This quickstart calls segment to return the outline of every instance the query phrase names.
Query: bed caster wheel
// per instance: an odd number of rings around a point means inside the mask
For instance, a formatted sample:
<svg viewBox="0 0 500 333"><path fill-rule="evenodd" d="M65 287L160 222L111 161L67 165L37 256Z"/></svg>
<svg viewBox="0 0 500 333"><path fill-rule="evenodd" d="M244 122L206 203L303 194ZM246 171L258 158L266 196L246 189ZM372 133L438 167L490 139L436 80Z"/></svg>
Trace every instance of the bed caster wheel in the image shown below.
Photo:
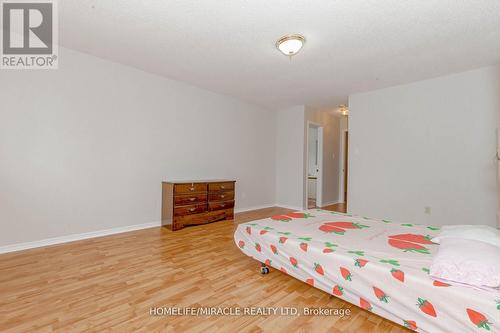
<svg viewBox="0 0 500 333"><path fill-rule="evenodd" d="M269 273L270 271L268 267L264 264L262 264L260 270L261 270L261 274L263 274L264 275Z"/></svg>

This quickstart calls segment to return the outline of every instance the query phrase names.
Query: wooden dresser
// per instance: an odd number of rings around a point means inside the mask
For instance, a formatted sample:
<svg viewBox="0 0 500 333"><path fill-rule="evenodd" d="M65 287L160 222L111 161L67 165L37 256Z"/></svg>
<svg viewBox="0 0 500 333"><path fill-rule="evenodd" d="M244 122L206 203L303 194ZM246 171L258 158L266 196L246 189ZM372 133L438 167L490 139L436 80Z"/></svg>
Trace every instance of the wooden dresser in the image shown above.
<svg viewBox="0 0 500 333"><path fill-rule="evenodd" d="M221 220L234 218L235 180L200 180L196 181L188 181L162 182L162 225L171 228L173 231L181 229L185 226L209 223Z"/></svg>

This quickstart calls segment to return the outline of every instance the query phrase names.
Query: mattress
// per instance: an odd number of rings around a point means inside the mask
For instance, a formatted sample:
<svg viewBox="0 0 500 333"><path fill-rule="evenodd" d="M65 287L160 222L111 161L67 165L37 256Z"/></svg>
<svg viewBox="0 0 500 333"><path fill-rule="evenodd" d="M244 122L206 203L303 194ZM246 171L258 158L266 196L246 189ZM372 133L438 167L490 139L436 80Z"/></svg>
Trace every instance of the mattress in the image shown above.
<svg viewBox="0 0 500 333"><path fill-rule="evenodd" d="M468 332L500 332L500 300L493 293L461 286L453 286L432 280L429 276L429 269L433 255L439 246L429 240L439 232L439 227L413 224L403 224L387 220L379 220L315 209L239 224L234 235L235 242L244 254L324 291L415 331L432 333L445 332L457 333Z"/></svg>

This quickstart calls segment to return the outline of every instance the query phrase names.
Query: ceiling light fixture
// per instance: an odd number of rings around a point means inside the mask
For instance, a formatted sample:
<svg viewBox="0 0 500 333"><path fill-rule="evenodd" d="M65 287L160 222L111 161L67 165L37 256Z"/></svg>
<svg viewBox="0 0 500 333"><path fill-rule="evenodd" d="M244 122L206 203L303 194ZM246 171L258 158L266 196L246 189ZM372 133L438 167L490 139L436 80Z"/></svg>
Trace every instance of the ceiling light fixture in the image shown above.
<svg viewBox="0 0 500 333"><path fill-rule="evenodd" d="M276 47L285 55L291 57L295 55L300 51L304 44L305 40L304 36L297 34L291 34L289 35L285 35L278 39L276 43Z"/></svg>
<svg viewBox="0 0 500 333"><path fill-rule="evenodd" d="M344 116L348 116L349 114L349 110L346 105L339 105L339 112Z"/></svg>

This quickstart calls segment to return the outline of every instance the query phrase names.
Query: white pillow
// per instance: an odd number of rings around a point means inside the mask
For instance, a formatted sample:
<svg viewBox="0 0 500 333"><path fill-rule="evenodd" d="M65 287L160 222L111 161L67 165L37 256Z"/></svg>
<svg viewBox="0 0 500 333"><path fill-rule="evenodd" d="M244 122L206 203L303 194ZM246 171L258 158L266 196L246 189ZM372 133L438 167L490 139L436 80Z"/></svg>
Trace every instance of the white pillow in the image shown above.
<svg viewBox="0 0 500 333"><path fill-rule="evenodd" d="M500 248L485 242L465 239L448 237L443 239L440 245L437 253L434 257L430 270L431 277L437 278L443 280L465 284L477 287L483 287L498 288L500 285Z"/></svg>
<svg viewBox="0 0 500 333"><path fill-rule="evenodd" d="M442 227L442 230L438 236L434 237L431 241L439 244L443 239L448 238L459 238L464 239L481 241L493 245L500 247L500 230L490 226L484 225L446 225Z"/></svg>

